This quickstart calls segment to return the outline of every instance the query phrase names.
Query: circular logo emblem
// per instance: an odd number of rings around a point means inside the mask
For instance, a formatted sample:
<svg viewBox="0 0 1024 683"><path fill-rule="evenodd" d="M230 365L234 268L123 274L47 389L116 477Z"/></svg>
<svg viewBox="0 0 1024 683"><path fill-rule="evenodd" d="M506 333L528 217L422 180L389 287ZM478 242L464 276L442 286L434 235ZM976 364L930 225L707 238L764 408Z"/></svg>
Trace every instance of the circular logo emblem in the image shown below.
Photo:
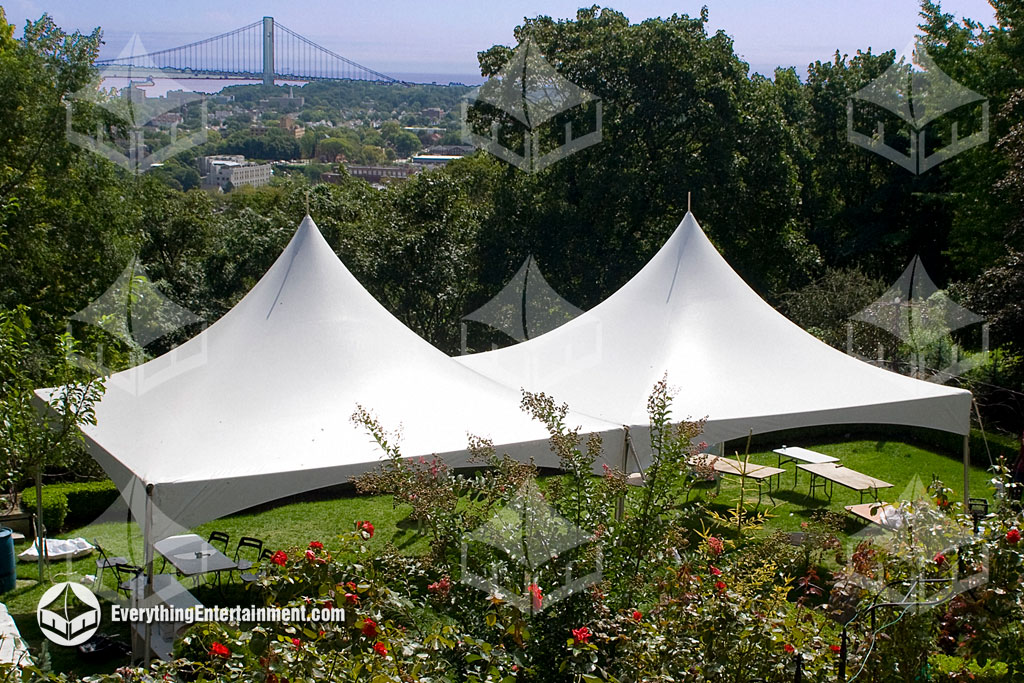
<svg viewBox="0 0 1024 683"><path fill-rule="evenodd" d="M100 621L101 609L97 598L89 589L79 583L63 582L50 587L41 597L37 607L37 621L40 629L45 637L56 644L64 646L76 646L89 640L98 629Z"/></svg>

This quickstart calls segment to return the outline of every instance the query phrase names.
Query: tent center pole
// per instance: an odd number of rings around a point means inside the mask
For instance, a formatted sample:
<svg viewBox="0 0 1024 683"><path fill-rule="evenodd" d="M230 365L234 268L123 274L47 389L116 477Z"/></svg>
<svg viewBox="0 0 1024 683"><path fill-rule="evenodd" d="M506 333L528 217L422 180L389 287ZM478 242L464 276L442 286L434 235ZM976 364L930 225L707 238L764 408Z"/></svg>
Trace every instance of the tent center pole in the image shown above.
<svg viewBox="0 0 1024 683"><path fill-rule="evenodd" d="M144 592L146 606L151 606L153 593L154 575L154 549L152 540L153 508L152 496L154 485L149 483L146 487L146 500L144 530L146 577ZM144 663L147 671L151 663L151 648L152 626L148 618L145 625L144 646Z"/></svg>

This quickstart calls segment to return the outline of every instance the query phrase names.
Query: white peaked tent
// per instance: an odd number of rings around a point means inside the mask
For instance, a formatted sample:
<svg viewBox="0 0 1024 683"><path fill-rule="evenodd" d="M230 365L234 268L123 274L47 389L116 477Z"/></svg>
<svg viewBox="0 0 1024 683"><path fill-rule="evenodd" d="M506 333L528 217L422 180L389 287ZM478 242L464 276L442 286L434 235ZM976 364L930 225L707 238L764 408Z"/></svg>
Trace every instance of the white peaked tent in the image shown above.
<svg viewBox="0 0 1024 683"><path fill-rule="evenodd" d="M536 458L539 465L556 465L544 427L519 409L520 394L456 363L395 319L352 277L307 215L281 256L251 291L221 319L171 353L109 378L106 393L96 407L97 424L83 429L92 454L114 480L139 520L148 517L150 543L179 529L288 495L340 483L377 465L384 454L363 428L349 421L358 404L370 409L389 431L401 427L403 456L440 455L454 465L465 464L468 433L490 438L500 450L520 459ZM625 439L622 427L573 413L568 422L586 432L602 433L610 449L620 452Z"/></svg>
<svg viewBox="0 0 1024 683"><path fill-rule="evenodd" d="M637 275L601 304L549 333L508 348L456 358L459 362L508 386L544 391L576 410L638 430L649 424L645 402L655 383L667 373L670 385L679 389L673 403L673 416L679 419L708 417L703 440L716 443L749 434L825 424L879 423L925 427L965 435L969 433L970 392L920 381L868 365L824 344L777 312L744 283L713 246L689 212L665 245ZM633 442L642 451L641 438Z"/></svg>

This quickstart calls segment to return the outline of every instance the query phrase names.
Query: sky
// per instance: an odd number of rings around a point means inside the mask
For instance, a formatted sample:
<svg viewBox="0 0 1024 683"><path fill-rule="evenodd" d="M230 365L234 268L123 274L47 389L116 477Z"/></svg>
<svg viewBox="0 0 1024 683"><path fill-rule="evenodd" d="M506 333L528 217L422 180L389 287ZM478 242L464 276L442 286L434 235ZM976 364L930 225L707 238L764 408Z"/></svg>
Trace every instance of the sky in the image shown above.
<svg viewBox="0 0 1024 683"><path fill-rule="evenodd" d="M160 3L89 0L0 0L10 22L21 28L27 20L48 12L64 30L104 28L105 44L100 57L116 57L135 32L149 51L174 47L239 28L266 15L315 42L367 67L403 78L411 74L432 75L439 82L479 77L476 53L496 44L513 45L513 30L526 16L574 17L578 7L593 4L588 0L509 0L502 2L467 0L428 3L417 0L384 0L380 2L295 1L287 3L258 0L249 2L181 0ZM675 13L698 16L702 5L708 5L711 30L723 30L733 38L736 52L756 71L770 75L776 66L796 66L802 75L813 60L829 60L836 50L850 55L861 49L903 51L917 32L919 4L914 0L816 0L812 2L749 0L700 0L693 2L658 0L622 0L608 4L635 22L652 17L668 17ZM993 24L993 8L984 0L947 0L941 4L944 12Z"/></svg>

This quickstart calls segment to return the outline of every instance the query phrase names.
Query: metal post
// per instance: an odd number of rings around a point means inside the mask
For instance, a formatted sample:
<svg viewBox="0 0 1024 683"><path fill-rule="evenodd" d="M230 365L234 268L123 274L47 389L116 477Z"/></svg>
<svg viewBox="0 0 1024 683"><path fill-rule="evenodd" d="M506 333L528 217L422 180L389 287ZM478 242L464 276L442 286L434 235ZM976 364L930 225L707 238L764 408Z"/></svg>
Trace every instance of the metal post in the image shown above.
<svg viewBox="0 0 1024 683"><path fill-rule="evenodd" d="M460 345L461 355L467 355L467 326L465 322L460 322Z"/></svg>
<svg viewBox="0 0 1024 683"><path fill-rule="evenodd" d="M274 85L275 79L274 38L274 18L266 15L263 19L263 85Z"/></svg>
<svg viewBox="0 0 1024 683"><path fill-rule="evenodd" d="M151 606L151 599L153 594L154 572L154 550L152 538L152 523L153 519L152 502L153 484L147 484L146 489L146 501L144 531L146 573L146 581L144 590L145 606ZM151 658L151 647L152 625L148 619L145 626L144 647L144 660L146 669L150 668Z"/></svg>
<svg viewBox="0 0 1024 683"><path fill-rule="evenodd" d="M842 631L839 670L839 683L845 683L846 679L846 670L847 660L848 642L847 627L845 624Z"/></svg>
<svg viewBox="0 0 1024 683"><path fill-rule="evenodd" d="M970 447L969 443L970 435L969 433L963 436L963 485L963 501L966 507L969 503L969 478L970 456Z"/></svg>
<svg viewBox="0 0 1024 683"><path fill-rule="evenodd" d="M622 471L624 475L628 475L629 432L628 427L624 427L624 436L622 462ZM624 518L625 497L625 493L618 498L615 517L616 521L620 521Z"/></svg>
<svg viewBox="0 0 1024 683"><path fill-rule="evenodd" d="M797 653L795 660L795 674L794 683L802 683L802 654Z"/></svg>

